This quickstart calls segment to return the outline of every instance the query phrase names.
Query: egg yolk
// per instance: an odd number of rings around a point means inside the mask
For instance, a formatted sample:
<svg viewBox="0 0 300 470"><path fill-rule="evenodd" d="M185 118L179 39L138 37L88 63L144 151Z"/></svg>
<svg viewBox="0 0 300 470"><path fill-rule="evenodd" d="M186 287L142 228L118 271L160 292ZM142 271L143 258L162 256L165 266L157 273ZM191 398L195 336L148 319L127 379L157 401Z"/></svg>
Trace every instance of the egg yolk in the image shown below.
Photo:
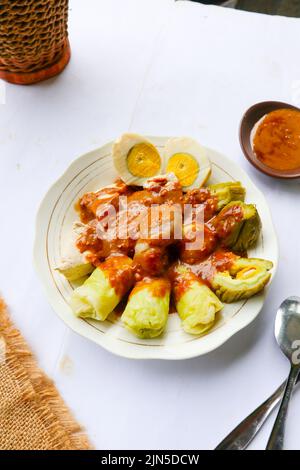
<svg viewBox="0 0 300 470"><path fill-rule="evenodd" d="M161 161L160 156L156 149L153 145L146 143L141 143L136 145L132 148L128 154L127 159L127 165L129 172L133 175L137 177L144 177L146 178L154 176L158 173L161 167Z"/></svg>
<svg viewBox="0 0 300 470"><path fill-rule="evenodd" d="M199 165L195 158L190 155L186 153L175 153L169 160L167 166L167 173L173 172L179 180L183 187L187 187L194 183L198 175L199 171Z"/></svg>
<svg viewBox="0 0 300 470"><path fill-rule="evenodd" d="M245 279L245 280L250 278L257 274L258 272L257 268L254 266L252 267L247 267L239 271L236 276L237 279Z"/></svg>

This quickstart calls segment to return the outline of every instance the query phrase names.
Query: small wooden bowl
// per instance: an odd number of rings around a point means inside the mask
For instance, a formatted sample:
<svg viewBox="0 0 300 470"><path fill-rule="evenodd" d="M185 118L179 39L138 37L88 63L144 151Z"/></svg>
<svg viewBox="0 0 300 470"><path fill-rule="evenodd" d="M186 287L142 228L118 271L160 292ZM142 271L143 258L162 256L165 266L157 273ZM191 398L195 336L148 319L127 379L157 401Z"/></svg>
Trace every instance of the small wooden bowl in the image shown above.
<svg viewBox="0 0 300 470"><path fill-rule="evenodd" d="M279 178L290 179L300 178L300 167L292 170L280 170L274 169L266 165L258 159L253 150L252 146L251 137L252 131L254 127L262 117L271 112L278 109L292 109L300 111L300 109L292 105L283 102L271 101L264 101L266 102L261 102L254 105L247 110L243 116L241 121L239 135L241 147L245 156L253 166L262 172L270 176Z"/></svg>

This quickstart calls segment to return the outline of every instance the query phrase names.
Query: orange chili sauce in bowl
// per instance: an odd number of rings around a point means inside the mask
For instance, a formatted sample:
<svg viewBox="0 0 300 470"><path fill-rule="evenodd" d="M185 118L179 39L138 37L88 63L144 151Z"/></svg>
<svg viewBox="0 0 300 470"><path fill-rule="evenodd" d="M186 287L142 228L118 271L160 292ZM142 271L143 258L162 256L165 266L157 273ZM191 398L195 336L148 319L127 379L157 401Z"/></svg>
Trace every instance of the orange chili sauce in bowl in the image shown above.
<svg viewBox="0 0 300 470"><path fill-rule="evenodd" d="M253 139L253 149L258 159L267 166L276 170L292 170L300 168L300 111L292 109L278 109L267 114L258 124Z"/></svg>

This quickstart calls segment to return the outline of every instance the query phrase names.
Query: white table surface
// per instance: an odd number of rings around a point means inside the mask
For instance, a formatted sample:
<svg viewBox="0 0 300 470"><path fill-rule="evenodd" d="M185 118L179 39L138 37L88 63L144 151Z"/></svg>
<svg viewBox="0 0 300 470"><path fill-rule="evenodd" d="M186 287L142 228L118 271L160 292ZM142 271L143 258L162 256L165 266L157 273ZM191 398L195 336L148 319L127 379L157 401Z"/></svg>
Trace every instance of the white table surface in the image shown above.
<svg viewBox="0 0 300 470"><path fill-rule="evenodd" d="M277 347L273 335L273 322L277 306L288 295L300 293L299 276L300 181L286 182L273 179L256 172L243 157L238 143L238 124L244 110L256 101L275 99L297 103L300 98L299 36L300 20L266 16L185 2L166 0L72 0L70 15L70 34L73 56L69 66L59 78L31 87L6 85L6 104L0 105L0 157L1 257L0 288L16 323L37 355L41 366L55 381L59 390L79 421L85 426L97 449L212 449L233 427L274 390L288 374L288 363ZM280 265L262 313L254 323L209 355L184 362L132 361L116 357L69 330L49 307L32 265L32 253L35 217L38 205L49 186L76 156L98 147L128 129L150 135L190 135L228 155L245 169L265 194L272 210L280 244ZM298 393L293 400L287 428L286 447L300 449L299 425L300 397ZM264 449L272 419L250 447Z"/></svg>

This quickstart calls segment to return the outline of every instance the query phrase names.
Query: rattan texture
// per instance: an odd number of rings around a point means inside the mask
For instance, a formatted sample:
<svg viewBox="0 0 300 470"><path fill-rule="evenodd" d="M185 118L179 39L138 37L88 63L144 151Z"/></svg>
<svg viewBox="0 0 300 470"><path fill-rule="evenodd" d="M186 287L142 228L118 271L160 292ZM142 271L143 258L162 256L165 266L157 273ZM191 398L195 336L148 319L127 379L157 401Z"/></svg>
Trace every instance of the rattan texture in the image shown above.
<svg viewBox="0 0 300 470"><path fill-rule="evenodd" d="M58 62L63 54L67 44L68 38L68 0L0 0L0 71L19 72L33 72L47 67Z"/></svg>

